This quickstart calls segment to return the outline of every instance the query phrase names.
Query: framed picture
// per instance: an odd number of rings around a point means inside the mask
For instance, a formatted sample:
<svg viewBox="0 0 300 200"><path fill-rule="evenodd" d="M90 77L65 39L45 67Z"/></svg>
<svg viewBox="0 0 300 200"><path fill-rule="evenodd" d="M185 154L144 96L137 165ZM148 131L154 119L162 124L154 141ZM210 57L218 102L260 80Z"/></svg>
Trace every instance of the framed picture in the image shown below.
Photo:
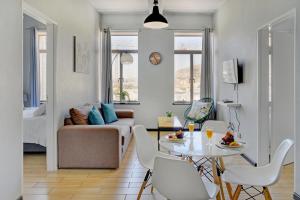
<svg viewBox="0 0 300 200"><path fill-rule="evenodd" d="M90 56L89 49L87 43L84 43L78 40L77 36L73 36L73 68L74 72L80 73L84 73L88 74L89 72L89 66Z"/></svg>

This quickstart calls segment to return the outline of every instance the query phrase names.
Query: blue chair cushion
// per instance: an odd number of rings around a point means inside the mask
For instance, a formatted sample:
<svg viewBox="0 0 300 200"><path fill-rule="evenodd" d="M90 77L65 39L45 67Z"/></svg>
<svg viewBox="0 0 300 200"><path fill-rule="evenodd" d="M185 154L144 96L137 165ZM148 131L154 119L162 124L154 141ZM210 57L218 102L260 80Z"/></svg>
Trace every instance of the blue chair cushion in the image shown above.
<svg viewBox="0 0 300 200"><path fill-rule="evenodd" d="M101 106L105 122L105 123L109 124L107 123L111 123L117 121L118 121L118 120L113 104L101 104Z"/></svg>
<svg viewBox="0 0 300 200"><path fill-rule="evenodd" d="M97 109L94 105L92 109L89 113L88 118L91 125L104 125L105 123L101 115L101 114L98 109Z"/></svg>

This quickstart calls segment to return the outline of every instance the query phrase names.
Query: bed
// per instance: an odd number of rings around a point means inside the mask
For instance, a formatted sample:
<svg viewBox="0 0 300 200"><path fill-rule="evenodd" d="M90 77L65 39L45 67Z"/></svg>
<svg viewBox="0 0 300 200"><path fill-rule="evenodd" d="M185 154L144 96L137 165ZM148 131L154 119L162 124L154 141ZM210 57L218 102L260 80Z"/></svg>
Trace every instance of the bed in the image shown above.
<svg viewBox="0 0 300 200"><path fill-rule="evenodd" d="M46 113L38 113L38 112L40 108L25 108L23 111L23 137L24 149L24 153L42 153L46 152L46 125L47 127L46 118Z"/></svg>

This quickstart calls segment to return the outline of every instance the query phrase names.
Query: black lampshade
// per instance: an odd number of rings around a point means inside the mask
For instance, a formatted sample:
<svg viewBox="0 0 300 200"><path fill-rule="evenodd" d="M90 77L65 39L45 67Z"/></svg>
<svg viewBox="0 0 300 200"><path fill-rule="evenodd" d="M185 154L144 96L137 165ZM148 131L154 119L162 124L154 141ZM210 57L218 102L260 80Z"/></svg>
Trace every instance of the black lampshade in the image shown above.
<svg viewBox="0 0 300 200"><path fill-rule="evenodd" d="M152 13L145 19L144 23L144 27L154 29L160 29L168 27L168 22L166 18L162 15L159 13L158 2L156 1L154 1L154 4Z"/></svg>

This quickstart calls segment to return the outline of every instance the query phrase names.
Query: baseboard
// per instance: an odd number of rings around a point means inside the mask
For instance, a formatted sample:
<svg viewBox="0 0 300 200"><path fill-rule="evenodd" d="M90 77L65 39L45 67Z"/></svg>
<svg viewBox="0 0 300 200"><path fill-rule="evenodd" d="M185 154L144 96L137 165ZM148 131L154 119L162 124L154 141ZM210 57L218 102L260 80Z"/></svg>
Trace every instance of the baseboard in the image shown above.
<svg viewBox="0 0 300 200"><path fill-rule="evenodd" d="M23 200L23 197L21 195L18 199L17 197L17 200Z"/></svg>
<svg viewBox="0 0 300 200"><path fill-rule="evenodd" d="M257 167L257 163L255 162L245 154L241 154L242 157L252 165L256 167Z"/></svg>
<svg viewBox="0 0 300 200"><path fill-rule="evenodd" d="M300 200L300 195L295 192L293 196L294 198L294 200Z"/></svg>

